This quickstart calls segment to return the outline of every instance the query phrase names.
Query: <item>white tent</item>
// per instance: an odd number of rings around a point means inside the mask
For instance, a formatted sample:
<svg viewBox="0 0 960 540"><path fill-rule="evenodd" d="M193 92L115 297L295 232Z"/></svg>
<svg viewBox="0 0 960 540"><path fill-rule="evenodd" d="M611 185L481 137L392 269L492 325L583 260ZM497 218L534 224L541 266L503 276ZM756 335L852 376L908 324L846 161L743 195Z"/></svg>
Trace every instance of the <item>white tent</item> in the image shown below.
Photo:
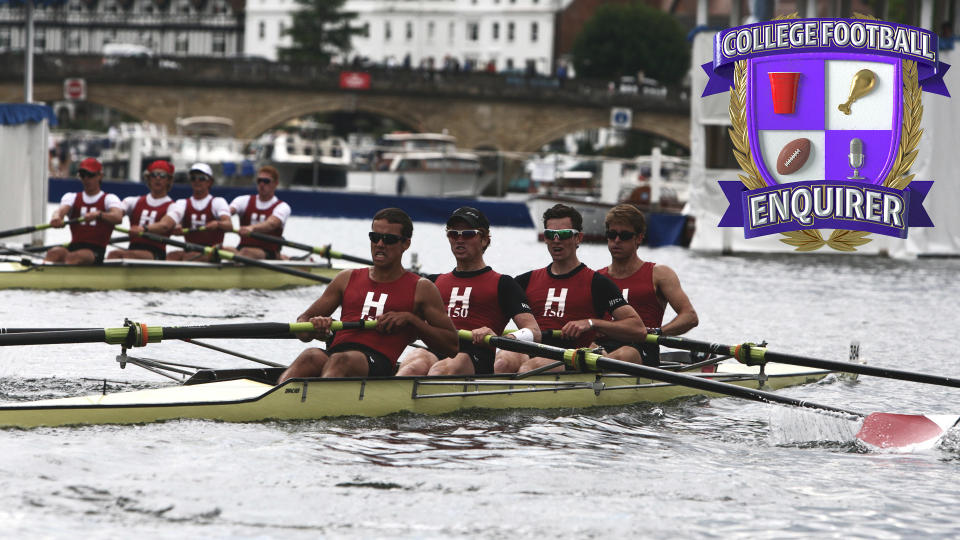
<svg viewBox="0 0 960 540"><path fill-rule="evenodd" d="M47 222L48 155L49 123L57 121L52 111L48 106L29 104L0 104L0 179L0 192L3 196L0 200L0 231ZM26 235L2 239L0 242L26 242L42 240L42 233L35 233L32 238Z"/></svg>
<svg viewBox="0 0 960 540"><path fill-rule="evenodd" d="M960 256L960 213L955 209L960 203L960 184L953 154L960 146L960 102L923 91L923 134L917 159L912 169L916 180L933 180L934 184L924 204L935 228L911 228L907 239L903 240L875 234L871 235L872 241L858 248L860 254L888 254L901 257L924 256ZM724 93L700 98L708 78L699 65L712 60L714 32L701 32L695 36L692 53L691 154L691 193L688 211L697 218L697 229L691 244L692 249L717 252L792 252L794 248L779 241L781 234L745 240L742 228L720 228L716 226L729 205L717 182L724 180L737 180L740 169L707 169L706 164L706 126L730 126L728 109L730 94ZM960 66L947 71L945 79L948 89L960 96ZM941 60L949 64L960 62L960 55L953 51L941 51ZM841 253L824 246L817 253ZM830 230L823 230L825 238Z"/></svg>

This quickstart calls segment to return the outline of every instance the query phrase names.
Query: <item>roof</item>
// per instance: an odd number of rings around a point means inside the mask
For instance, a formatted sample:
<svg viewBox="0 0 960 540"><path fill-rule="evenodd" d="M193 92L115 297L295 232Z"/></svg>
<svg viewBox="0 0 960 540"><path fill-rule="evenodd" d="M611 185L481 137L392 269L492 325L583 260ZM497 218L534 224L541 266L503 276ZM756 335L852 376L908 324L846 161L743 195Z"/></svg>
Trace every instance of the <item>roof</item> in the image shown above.
<svg viewBox="0 0 960 540"><path fill-rule="evenodd" d="M57 124L57 118L52 109L48 106L36 104L4 104L0 103L0 125L18 125L26 123L37 123L43 120L47 120L51 126ZM0 0L1 3L7 0Z"/></svg>

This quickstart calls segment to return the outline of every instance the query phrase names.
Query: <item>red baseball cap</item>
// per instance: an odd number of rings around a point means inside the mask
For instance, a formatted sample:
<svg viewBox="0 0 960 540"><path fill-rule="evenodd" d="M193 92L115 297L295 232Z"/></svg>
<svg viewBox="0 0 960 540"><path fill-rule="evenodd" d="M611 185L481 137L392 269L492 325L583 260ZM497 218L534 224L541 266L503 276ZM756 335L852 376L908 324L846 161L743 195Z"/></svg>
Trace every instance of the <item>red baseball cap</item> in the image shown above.
<svg viewBox="0 0 960 540"><path fill-rule="evenodd" d="M164 160L157 160L148 165L147 171L161 170L165 172L171 176L174 174L174 166L170 163Z"/></svg>
<svg viewBox="0 0 960 540"><path fill-rule="evenodd" d="M102 164L95 158L90 157L81 161L79 168L87 171L93 173L100 173L102 170Z"/></svg>

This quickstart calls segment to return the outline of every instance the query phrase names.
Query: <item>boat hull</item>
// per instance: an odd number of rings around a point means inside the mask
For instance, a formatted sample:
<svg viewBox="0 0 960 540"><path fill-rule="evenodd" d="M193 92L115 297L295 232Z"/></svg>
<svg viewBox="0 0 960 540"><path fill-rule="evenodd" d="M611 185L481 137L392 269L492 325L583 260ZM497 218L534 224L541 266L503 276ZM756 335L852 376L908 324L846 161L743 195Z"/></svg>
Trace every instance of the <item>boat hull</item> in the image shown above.
<svg viewBox="0 0 960 540"><path fill-rule="evenodd" d="M475 379L442 377L355 379L295 379L276 386L255 378L242 378L136 391L0 405L0 427L28 427L94 424L134 424L179 419L198 419L237 422L276 420L303 420L347 416L377 417L402 412L430 415L442 414L471 409L580 409L592 407L619 406L642 402L662 402L694 395L716 396L700 390L617 374L564 373L540 375L522 379L494 375ZM753 388L776 389L820 380L830 372L772 364L766 366L767 379L762 383L756 378L757 368L725 361L711 378ZM269 370L237 370L245 372Z"/></svg>
<svg viewBox="0 0 960 540"><path fill-rule="evenodd" d="M103 265L77 266L57 264L33 264L21 262L0 262L0 289L20 288L24 289L133 290L144 289L163 290L208 289L272 289L322 284L321 282L264 268L231 264L183 263L168 261L123 261L105 261ZM283 266L332 279L341 269L326 265L285 261Z"/></svg>

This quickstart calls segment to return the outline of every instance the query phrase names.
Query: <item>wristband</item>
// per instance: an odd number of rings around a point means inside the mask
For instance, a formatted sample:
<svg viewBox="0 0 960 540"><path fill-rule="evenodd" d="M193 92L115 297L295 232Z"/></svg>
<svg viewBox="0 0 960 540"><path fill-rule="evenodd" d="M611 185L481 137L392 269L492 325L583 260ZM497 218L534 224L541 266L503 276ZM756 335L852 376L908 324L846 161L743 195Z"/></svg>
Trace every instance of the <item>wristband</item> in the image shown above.
<svg viewBox="0 0 960 540"><path fill-rule="evenodd" d="M532 331L528 328L524 328L516 331L511 334L518 340L530 342L534 342L534 335Z"/></svg>

